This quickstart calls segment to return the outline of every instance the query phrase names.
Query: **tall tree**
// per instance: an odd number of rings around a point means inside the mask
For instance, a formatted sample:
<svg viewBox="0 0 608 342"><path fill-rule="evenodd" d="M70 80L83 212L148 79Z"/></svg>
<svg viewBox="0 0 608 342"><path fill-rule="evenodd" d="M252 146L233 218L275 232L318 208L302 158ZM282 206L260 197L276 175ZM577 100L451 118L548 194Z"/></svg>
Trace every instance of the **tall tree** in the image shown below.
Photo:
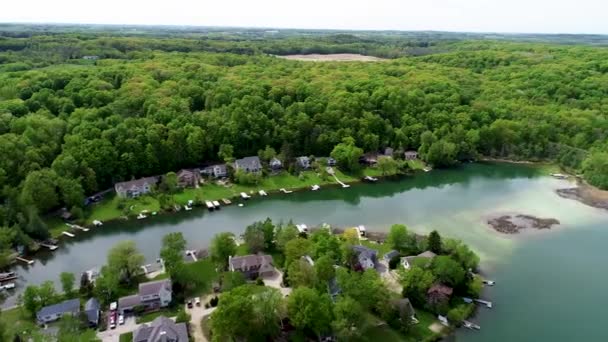
<svg viewBox="0 0 608 342"><path fill-rule="evenodd" d="M367 324L366 313L357 301L349 297L341 296L334 306L333 310L335 319L332 323L332 328L340 340L349 341L359 339L366 329Z"/></svg>
<svg viewBox="0 0 608 342"><path fill-rule="evenodd" d="M301 330L309 329L318 336L330 330L331 323L333 319L332 304L331 300L327 294L320 294L313 289L305 287L300 287L295 289L288 298L287 307L288 315L292 324L297 328Z"/></svg>
<svg viewBox="0 0 608 342"><path fill-rule="evenodd" d="M335 146L331 153L331 157L335 159L338 165L342 168L348 171L354 171L359 169L359 159L363 154L363 150L355 146L355 140L351 137L347 137L342 140L342 142Z"/></svg>
<svg viewBox="0 0 608 342"><path fill-rule="evenodd" d="M215 236L211 242L210 248L210 252L212 260L225 269L227 266L229 257L234 256L236 253L237 247L235 241L234 235L231 233L220 233L215 235Z"/></svg>
<svg viewBox="0 0 608 342"><path fill-rule="evenodd" d="M60 280L64 294L69 297L71 297L74 288L75 278L74 274L69 272L62 272L60 275Z"/></svg>
<svg viewBox="0 0 608 342"><path fill-rule="evenodd" d="M434 230L429 234L427 244L428 249L434 253L439 254L443 253L442 252L442 243L440 234L435 230Z"/></svg>
<svg viewBox="0 0 608 342"><path fill-rule="evenodd" d="M163 237L160 255L164 263L165 268L167 272L174 281L179 282L182 280L184 263L183 257L185 253L186 241L181 232L168 233Z"/></svg>
<svg viewBox="0 0 608 342"><path fill-rule="evenodd" d="M108 267L112 272L116 272L125 282L130 283L134 280L134 278L140 271L145 259L143 255L139 251L133 241L122 241L115 245L108 253L107 262Z"/></svg>

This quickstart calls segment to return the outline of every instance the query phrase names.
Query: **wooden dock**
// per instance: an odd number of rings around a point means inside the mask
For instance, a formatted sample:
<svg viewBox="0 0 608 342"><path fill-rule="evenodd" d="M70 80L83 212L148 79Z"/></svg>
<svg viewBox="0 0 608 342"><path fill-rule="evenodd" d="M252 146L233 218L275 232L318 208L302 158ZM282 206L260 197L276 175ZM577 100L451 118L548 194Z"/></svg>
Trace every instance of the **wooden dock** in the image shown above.
<svg viewBox="0 0 608 342"><path fill-rule="evenodd" d="M214 204L215 209L220 209L221 206L220 205L219 201L212 201L213 206Z"/></svg>
<svg viewBox="0 0 608 342"><path fill-rule="evenodd" d="M30 265L34 264L34 260L29 260L22 257L16 257L16 260L26 263L28 265Z"/></svg>
<svg viewBox="0 0 608 342"><path fill-rule="evenodd" d="M63 231L62 234L71 238L75 237L75 235L69 232L65 231Z"/></svg>
<svg viewBox="0 0 608 342"><path fill-rule="evenodd" d="M287 194L289 194L293 192L294 191L288 190L284 189L286 188L282 188L281 187L280 192Z"/></svg>
<svg viewBox="0 0 608 342"><path fill-rule="evenodd" d="M463 326L466 328L473 330L480 330L481 327L478 325L469 321L465 320L463 322Z"/></svg>
<svg viewBox="0 0 608 342"><path fill-rule="evenodd" d="M210 211L214 209L214 204L210 201L205 201L205 206L206 204L207 209L211 210Z"/></svg>
<svg viewBox="0 0 608 342"><path fill-rule="evenodd" d="M77 229L82 231L87 232L89 231L89 229L78 225L72 224L70 224L66 223L67 226L73 229Z"/></svg>
<svg viewBox="0 0 608 342"><path fill-rule="evenodd" d="M40 246L47 248L52 251L56 250L59 247L56 245L49 244L45 243L39 243Z"/></svg>
<svg viewBox="0 0 608 342"><path fill-rule="evenodd" d="M230 205L232 203L229 199L223 198L222 201L224 204L225 205Z"/></svg>
<svg viewBox="0 0 608 342"><path fill-rule="evenodd" d="M480 304L484 305L488 308L492 308L493 306L491 301L489 301L478 299L474 299L474 301Z"/></svg>

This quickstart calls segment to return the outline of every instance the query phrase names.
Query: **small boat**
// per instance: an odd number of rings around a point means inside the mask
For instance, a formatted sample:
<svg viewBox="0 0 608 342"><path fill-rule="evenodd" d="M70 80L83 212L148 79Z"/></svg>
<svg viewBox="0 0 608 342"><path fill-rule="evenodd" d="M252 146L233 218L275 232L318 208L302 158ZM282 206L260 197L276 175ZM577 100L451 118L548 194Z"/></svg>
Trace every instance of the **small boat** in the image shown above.
<svg viewBox="0 0 608 342"><path fill-rule="evenodd" d="M263 196L267 196L268 194L263 190L259 190L259 195Z"/></svg>
<svg viewBox="0 0 608 342"><path fill-rule="evenodd" d="M210 210L213 210L214 208L214 206L212 202L210 201L205 201L205 203L206 207Z"/></svg>
<svg viewBox="0 0 608 342"><path fill-rule="evenodd" d="M463 326L466 328L473 330L480 330L480 326L476 324L469 321L464 320L463 322Z"/></svg>
<svg viewBox="0 0 608 342"><path fill-rule="evenodd" d="M93 220L93 222L92 222L94 226L102 226L103 224L103 222L99 220Z"/></svg>
<svg viewBox="0 0 608 342"><path fill-rule="evenodd" d="M350 188L350 185L348 184L342 184L342 188Z"/></svg>
<svg viewBox="0 0 608 342"><path fill-rule="evenodd" d="M156 216L157 214L157 212L155 211L151 213L152 216Z"/></svg>
<svg viewBox="0 0 608 342"><path fill-rule="evenodd" d="M0 282L15 279L17 278L17 274L14 272L6 272L4 273L0 273Z"/></svg>
<svg viewBox="0 0 608 342"><path fill-rule="evenodd" d="M483 280L483 284L487 285L488 286L493 286L495 285L495 281L489 280Z"/></svg>
<svg viewBox="0 0 608 342"><path fill-rule="evenodd" d="M137 215L137 219L139 220L147 218L147 216L145 214L141 213Z"/></svg>
<svg viewBox="0 0 608 342"><path fill-rule="evenodd" d="M184 205L184 210L189 211L193 210L191 209L193 208L187 205L185 207Z"/></svg>
<svg viewBox="0 0 608 342"><path fill-rule="evenodd" d="M282 188L281 187L280 192L287 194L291 193L294 191L288 190L284 189L286 188Z"/></svg>
<svg viewBox="0 0 608 342"><path fill-rule="evenodd" d="M188 200L187 205L187 206L192 207L194 206L194 201L192 200Z"/></svg>
<svg viewBox="0 0 608 342"><path fill-rule="evenodd" d="M311 188L312 191L316 191L320 189L320 186L315 184L315 186L314 184Z"/></svg>
<svg viewBox="0 0 608 342"><path fill-rule="evenodd" d="M493 307L492 302L484 300L479 299L475 299L474 301L480 304L482 304L486 306L487 308L491 308Z"/></svg>
<svg viewBox="0 0 608 342"><path fill-rule="evenodd" d="M0 290L5 290L14 289L16 286L14 282L11 282L7 283L0 285Z"/></svg>
<svg viewBox="0 0 608 342"><path fill-rule="evenodd" d="M365 176L364 179L364 181L372 182L376 182L378 179L374 177L369 176Z"/></svg>
<svg viewBox="0 0 608 342"><path fill-rule="evenodd" d="M430 167L426 167L422 169L424 170L422 171L426 172L430 172L432 169Z"/></svg>
<svg viewBox="0 0 608 342"><path fill-rule="evenodd" d="M558 173L551 173L550 175L555 178L560 179L564 179L568 178L568 176L564 174Z"/></svg>
<svg viewBox="0 0 608 342"><path fill-rule="evenodd" d="M247 193L243 192L241 192L240 195L242 198L246 200L250 198L250 197Z"/></svg>
<svg viewBox="0 0 608 342"><path fill-rule="evenodd" d="M239 203L238 206L238 207L242 207L245 205L243 203Z"/></svg>
<svg viewBox="0 0 608 342"><path fill-rule="evenodd" d="M214 206L216 209L220 209L220 205L219 201L214 201L212 202Z"/></svg>
<svg viewBox="0 0 608 342"><path fill-rule="evenodd" d="M62 234L71 238L75 237L75 235L69 232L65 231L63 231Z"/></svg>
<svg viewBox="0 0 608 342"><path fill-rule="evenodd" d="M296 227L300 233L308 234L307 233L309 232L308 228L306 224L297 224Z"/></svg>
<svg viewBox="0 0 608 342"><path fill-rule="evenodd" d="M224 204L225 205L230 205L232 203L229 199L223 198L222 201Z"/></svg>

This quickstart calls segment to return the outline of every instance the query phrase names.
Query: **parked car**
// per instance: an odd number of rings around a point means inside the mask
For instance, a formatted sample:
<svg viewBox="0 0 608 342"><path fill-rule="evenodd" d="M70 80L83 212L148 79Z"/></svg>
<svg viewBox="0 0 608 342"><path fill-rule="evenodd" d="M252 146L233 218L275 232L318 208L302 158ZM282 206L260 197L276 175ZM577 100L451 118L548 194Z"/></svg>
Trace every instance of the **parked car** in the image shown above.
<svg viewBox="0 0 608 342"><path fill-rule="evenodd" d="M117 302L112 302L110 305L110 311L112 311L112 312L116 310L117 308Z"/></svg>
<svg viewBox="0 0 608 342"><path fill-rule="evenodd" d="M118 323L119 325L123 325L125 323L124 316L123 314L120 314L118 318Z"/></svg>
<svg viewBox="0 0 608 342"><path fill-rule="evenodd" d="M190 300L187 300L187 307L191 309L192 307L193 309L193 303L192 299L188 299Z"/></svg>
<svg viewBox="0 0 608 342"><path fill-rule="evenodd" d="M193 300L195 301L195 305L200 307L201 306L201 302L199 297L197 297Z"/></svg>
<svg viewBox="0 0 608 342"><path fill-rule="evenodd" d="M116 317L115 312L111 312L109 316L109 323L110 329L115 329L116 327Z"/></svg>

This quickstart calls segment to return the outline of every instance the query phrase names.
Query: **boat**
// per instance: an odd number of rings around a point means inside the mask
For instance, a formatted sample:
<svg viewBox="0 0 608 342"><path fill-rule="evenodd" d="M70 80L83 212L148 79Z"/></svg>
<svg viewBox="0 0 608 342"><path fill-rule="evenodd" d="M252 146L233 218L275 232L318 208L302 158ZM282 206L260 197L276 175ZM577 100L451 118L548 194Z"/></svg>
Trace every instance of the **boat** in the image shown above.
<svg viewBox="0 0 608 342"><path fill-rule="evenodd" d="M99 220L93 220L92 222L94 226L102 226L103 224L103 222Z"/></svg>
<svg viewBox="0 0 608 342"><path fill-rule="evenodd" d="M288 190L284 189L286 188L282 188L281 187L280 192L287 194L291 193L294 191Z"/></svg>
<svg viewBox="0 0 608 342"><path fill-rule="evenodd" d="M307 233L309 232L308 228L306 224L297 224L296 227L300 233L308 234Z"/></svg>
<svg viewBox="0 0 608 342"><path fill-rule="evenodd" d="M314 184L311 188L312 191L316 191L320 189L320 186L315 184L315 186Z"/></svg>
<svg viewBox="0 0 608 342"><path fill-rule="evenodd" d="M212 202L216 209L220 209L220 205L219 201L214 201Z"/></svg>
<svg viewBox="0 0 608 342"><path fill-rule="evenodd" d="M364 181L372 182L376 182L378 179L374 177L369 176L365 176L364 179Z"/></svg>
<svg viewBox="0 0 608 342"><path fill-rule="evenodd" d="M429 167L424 167L423 170L425 172L430 172L432 169Z"/></svg>
<svg viewBox="0 0 608 342"><path fill-rule="evenodd" d="M193 207L194 205L194 201L192 200L188 200L187 205L189 207Z"/></svg>
<svg viewBox="0 0 608 342"><path fill-rule="evenodd" d="M475 299L474 301L480 304L482 304L486 306L488 308L492 308L492 302L484 300L479 299Z"/></svg>
<svg viewBox="0 0 608 342"><path fill-rule="evenodd" d="M137 215L137 219L139 220L147 218L147 216L145 214L141 213Z"/></svg>
<svg viewBox="0 0 608 342"><path fill-rule="evenodd" d="M242 207L245 205L243 203L239 203L238 206L238 207Z"/></svg>
<svg viewBox="0 0 608 342"><path fill-rule="evenodd" d="M243 192L241 192L240 195L242 198L246 200L250 198L250 197L247 193Z"/></svg>
<svg viewBox="0 0 608 342"><path fill-rule="evenodd" d="M214 208L214 204L210 201L205 201L205 203L206 207L210 210L213 210Z"/></svg>
<svg viewBox="0 0 608 342"><path fill-rule="evenodd" d="M0 285L0 290L5 290L14 289L16 286L14 282L11 282L7 283Z"/></svg>
<svg viewBox="0 0 608 342"><path fill-rule="evenodd" d="M480 330L480 326L476 324L469 321L464 320L463 322L463 326L466 328L473 330Z"/></svg>
<svg viewBox="0 0 608 342"><path fill-rule="evenodd" d="M495 281L489 280L483 280L483 284L487 285L488 286L493 286L495 285Z"/></svg>
<svg viewBox="0 0 608 342"><path fill-rule="evenodd" d="M350 188L350 185L348 184L342 184L342 188Z"/></svg>
<svg viewBox="0 0 608 342"><path fill-rule="evenodd" d="M568 176L564 174L558 173L551 173L550 175L555 178L560 179L564 179L568 178Z"/></svg>
<svg viewBox="0 0 608 342"><path fill-rule="evenodd" d="M448 320L446 316L438 315L437 317L441 324L447 327L449 327L449 324Z"/></svg>
<svg viewBox="0 0 608 342"><path fill-rule="evenodd" d="M17 274L14 272L6 272L4 273L0 273L0 282L6 281L10 280L15 279L17 278Z"/></svg>
<svg viewBox="0 0 608 342"><path fill-rule="evenodd" d="M267 196L268 194L263 190L259 190L259 195L263 196Z"/></svg>
<svg viewBox="0 0 608 342"><path fill-rule="evenodd" d="M189 211L193 210L191 209L193 208L187 205L185 207L184 205L184 210Z"/></svg>
<svg viewBox="0 0 608 342"><path fill-rule="evenodd" d="M222 201L224 204L225 205L230 205L232 203L229 199L223 198Z"/></svg>

